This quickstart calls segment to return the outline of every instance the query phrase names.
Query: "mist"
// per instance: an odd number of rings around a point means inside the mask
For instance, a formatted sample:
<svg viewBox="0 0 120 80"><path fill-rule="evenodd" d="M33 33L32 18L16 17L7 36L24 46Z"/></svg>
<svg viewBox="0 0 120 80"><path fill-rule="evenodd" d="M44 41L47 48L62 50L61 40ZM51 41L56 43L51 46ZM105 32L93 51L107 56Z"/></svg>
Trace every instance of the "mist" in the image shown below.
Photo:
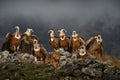
<svg viewBox="0 0 120 80"><path fill-rule="evenodd" d="M39 43L44 45L47 49L49 51L51 51L51 47L48 43L49 36L48 31L50 29L56 30L55 31L57 35L57 30L63 28L67 30L67 32L66 34L70 36L72 31L75 30L79 33L79 35L83 36L85 39L86 40L93 36L100 34L101 34L103 38L104 50L105 53L113 55L120 55L120 35L119 37L120 29L120 7L119 5L120 1L118 0L100 0L102 1L94 0L90 0L92 1L86 0L38 0L40 1L34 0L22 0L20 1L17 0L13 1L1 1L0 4L0 42L1 40L0 47L4 41L4 38L7 32L13 32L15 31L14 27L17 25L20 26L20 32L23 33L24 33L27 28L31 28L34 30L34 34L38 36L39 38Z"/></svg>

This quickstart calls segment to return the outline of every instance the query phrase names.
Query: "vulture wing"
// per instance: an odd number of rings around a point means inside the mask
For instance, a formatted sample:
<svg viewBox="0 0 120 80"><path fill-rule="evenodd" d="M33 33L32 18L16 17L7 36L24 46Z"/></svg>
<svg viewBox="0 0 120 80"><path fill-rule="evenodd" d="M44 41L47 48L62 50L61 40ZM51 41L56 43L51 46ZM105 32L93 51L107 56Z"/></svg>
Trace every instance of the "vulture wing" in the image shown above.
<svg viewBox="0 0 120 80"><path fill-rule="evenodd" d="M10 40L12 36L13 35L9 32L8 32L5 37L6 41Z"/></svg>
<svg viewBox="0 0 120 80"><path fill-rule="evenodd" d="M86 49L88 50L93 43L94 43L95 39L96 38L93 37L89 38L86 42Z"/></svg>
<svg viewBox="0 0 120 80"><path fill-rule="evenodd" d="M12 35L10 32L8 32L5 37L5 41L2 45L1 49L2 51L7 50L9 51L10 46L10 42Z"/></svg>
<svg viewBox="0 0 120 80"><path fill-rule="evenodd" d="M85 41L83 37L79 36L80 43L81 41L83 45L84 43L85 45Z"/></svg>

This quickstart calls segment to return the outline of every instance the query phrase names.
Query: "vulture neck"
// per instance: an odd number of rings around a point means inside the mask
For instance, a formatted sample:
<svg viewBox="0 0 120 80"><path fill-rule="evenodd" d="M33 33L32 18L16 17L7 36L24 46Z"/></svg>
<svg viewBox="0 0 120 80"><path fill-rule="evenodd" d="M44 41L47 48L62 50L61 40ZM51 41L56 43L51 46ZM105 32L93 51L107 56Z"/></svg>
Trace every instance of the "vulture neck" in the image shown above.
<svg viewBox="0 0 120 80"><path fill-rule="evenodd" d="M50 40L53 41L54 41L55 37L54 33L53 33L51 34L50 35Z"/></svg>
<svg viewBox="0 0 120 80"><path fill-rule="evenodd" d="M84 49L80 49L79 54L79 55L84 56L86 54L86 50Z"/></svg>
<svg viewBox="0 0 120 80"><path fill-rule="evenodd" d="M15 33L15 37L16 39L20 39L21 37L20 33L19 32L19 28L18 28Z"/></svg>
<svg viewBox="0 0 120 80"><path fill-rule="evenodd" d="M77 41L78 35L79 34L74 34L72 35L73 41Z"/></svg>
<svg viewBox="0 0 120 80"><path fill-rule="evenodd" d="M55 35L53 31L51 34L50 32L50 37L55 37Z"/></svg>
<svg viewBox="0 0 120 80"><path fill-rule="evenodd" d="M29 36L31 35L31 32L27 31L24 33Z"/></svg>
<svg viewBox="0 0 120 80"><path fill-rule="evenodd" d="M98 39L100 40L96 39L97 43L100 44L102 43L102 39Z"/></svg>
<svg viewBox="0 0 120 80"><path fill-rule="evenodd" d="M66 36L64 35L60 37L61 40L65 40Z"/></svg>
<svg viewBox="0 0 120 80"><path fill-rule="evenodd" d="M77 37L73 37L73 41L77 41Z"/></svg>
<svg viewBox="0 0 120 80"><path fill-rule="evenodd" d="M87 53L85 52L79 52L80 55L83 56Z"/></svg>
<svg viewBox="0 0 120 80"><path fill-rule="evenodd" d="M49 40L54 41L54 37L50 37L52 38Z"/></svg>
<svg viewBox="0 0 120 80"><path fill-rule="evenodd" d="M40 51L40 47L39 44L34 44L34 51Z"/></svg>

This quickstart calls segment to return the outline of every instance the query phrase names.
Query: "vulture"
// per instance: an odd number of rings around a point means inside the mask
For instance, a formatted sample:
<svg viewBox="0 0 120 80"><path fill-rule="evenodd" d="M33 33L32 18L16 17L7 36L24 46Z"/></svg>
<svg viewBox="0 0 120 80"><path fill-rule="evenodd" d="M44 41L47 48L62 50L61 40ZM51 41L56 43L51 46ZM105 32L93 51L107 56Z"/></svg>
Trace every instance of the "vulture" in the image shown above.
<svg viewBox="0 0 120 80"><path fill-rule="evenodd" d="M91 37L91 38L87 40L86 45L86 49L90 54L95 55L102 56L103 48L102 42L102 38L101 35L96 35L98 36Z"/></svg>
<svg viewBox="0 0 120 80"><path fill-rule="evenodd" d="M84 58L87 54L86 46L85 45L81 45L79 49L79 51L77 57L80 58Z"/></svg>
<svg viewBox="0 0 120 80"><path fill-rule="evenodd" d="M59 39L55 34L53 30L49 30L48 32L50 35L50 40L49 38L48 43L55 49L53 50L57 50L59 47Z"/></svg>
<svg viewBox="0 0 120 80"><path fill-rule="evenodd" d="M38 40L37 36L33 35L30 34L34 31L33 30L28 28L26 31L26 33L25 31L21 38L21 42L20 49L19 51L23 53L28 53L33 54L33 50L34 40Z"/></svg>
<svg viewBox="0 0 120 80"><path fill-rule="evenodd" d="M48 63L52 64L54 68L57 68L59 65L60 54L57 52L53 52L48 54L47 55L45 59L45 63L48 64Z"/></svg>
<svg viewBox="0 0 120 80"><path fill-rule="evenodd" d="M5 41L2 45L1 51L6 51L4 50L10 51L10 42L12 35L9 31L6 35L5 40Z"/></svg>
<svg viewBox="0 0 120 80"><path fill-rule="evenodd" d="M82 45L86 44L85 43L84 39L80 36L78 35L76 31L72 31L71 42L72 53L73 52L78 52L78 50L81 46Z"/></svg>
<svg viewBox="0 0 120 80"><path fill-rule="evenodd" d="M47 54L47 51L43 45L38 44L38 41L36 40L34 40L34 50L33 55L35 56L35 60L36 62L39 58L40 61L45 61L45 58Z"/></svg>
<svg viewBox="0 0 120 80"><path fill-rule="evenodd" d="M62 48L66 51L70 51L70 38L65 35L66 30L64 29L60 29L62 30L58 30L59 34L59 44L60 48Z"/></svg>
<svg viewBox="0 0 120 80"><path fill-rule="evenodd" d="M16 28L16 32L14 33L13 34L9 32L8 34L7 32L5 43L3 43L2 50L3 52L3 50L7 50L11 52L9 53L12 53L19 50L20 45L21 41L21 35L19 31L19 26L14 27Z"/></svg>

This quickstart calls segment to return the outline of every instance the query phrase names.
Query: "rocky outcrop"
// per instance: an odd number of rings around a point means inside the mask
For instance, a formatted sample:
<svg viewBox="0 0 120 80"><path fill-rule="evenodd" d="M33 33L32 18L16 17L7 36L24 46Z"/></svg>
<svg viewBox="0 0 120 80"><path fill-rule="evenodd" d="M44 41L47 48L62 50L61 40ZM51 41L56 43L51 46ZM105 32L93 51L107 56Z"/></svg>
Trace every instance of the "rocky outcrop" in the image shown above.
<svg viewBox="0 0 120 80"><path fill-rule="evenodd" d="M4 51L0 53L0 63L6 63L4 62L14 63L18 62L19 64L20 62L33 63L34 61L34 56L30 54L26 53L15 53L17 52L12 53L12 54L7 51Z"/></svg>
<svg viewBox="0 0 120 80"><path fill-rule="evenodd" d="M59 51L62 57L61 58L61 62L66 63L56 69L51 65L41 64L35 64L34 61L34 56L27 53L17 53L9 54L9 52L7 51L1 52L0 55L0 68L1 72L0 75L0 79L5 79L12 80L16 79L27 80L46 80L65 80L120 80L120 68L115 65L109 62L113 62L111 60L107 61L101 61L96 58L90 57L92 56L87 56L84 58L77 60L71 59L71 53L65 52L61 50L57 50Z"/></svg>

